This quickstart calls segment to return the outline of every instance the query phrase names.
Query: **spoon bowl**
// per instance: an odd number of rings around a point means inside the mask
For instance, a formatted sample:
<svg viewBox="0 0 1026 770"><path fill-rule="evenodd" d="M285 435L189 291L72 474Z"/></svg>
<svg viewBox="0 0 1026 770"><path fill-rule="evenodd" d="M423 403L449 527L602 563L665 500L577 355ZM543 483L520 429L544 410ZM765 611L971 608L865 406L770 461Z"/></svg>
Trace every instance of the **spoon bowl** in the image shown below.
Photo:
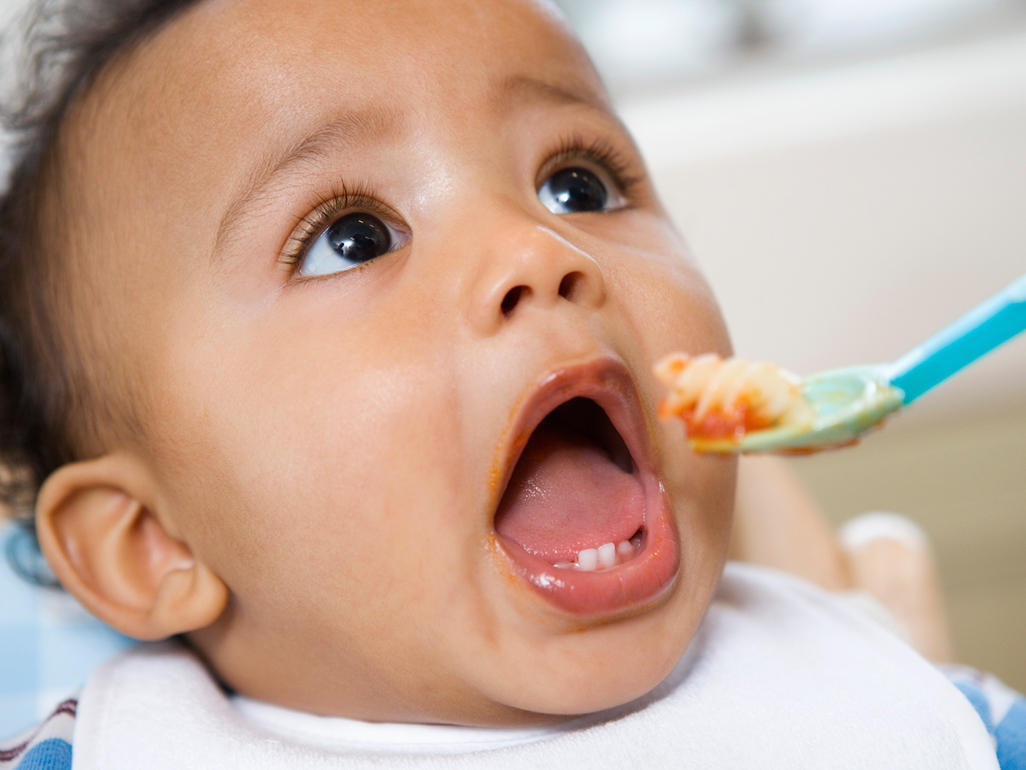
<svg viewBox="0 0 1026 770"><path fill-rule="evenodd" d="M849 445L856 442L859 436L877 425L889 414L909 404L950 376L1026 329L1026 278L1025 274L892 363L849 367L812 375L802 381L800 393L811 409L812 417L792 424L785 423L724 438L689 436L689 442L695 451L724 454L759 452L802 454Z"/></svg>
<svg viewBox="0 0 1026 770"><path fill-rule="evenodd" d="M849 445L904 404L904 393L888 382L884 365L866 365L826 371L804 379L801 393L812 408L814 417L810 424L787 425L749 432L740 439L712 439L697 437L688 440L692 448L700 452L724 454L768 451L801 454Z"/></svg>

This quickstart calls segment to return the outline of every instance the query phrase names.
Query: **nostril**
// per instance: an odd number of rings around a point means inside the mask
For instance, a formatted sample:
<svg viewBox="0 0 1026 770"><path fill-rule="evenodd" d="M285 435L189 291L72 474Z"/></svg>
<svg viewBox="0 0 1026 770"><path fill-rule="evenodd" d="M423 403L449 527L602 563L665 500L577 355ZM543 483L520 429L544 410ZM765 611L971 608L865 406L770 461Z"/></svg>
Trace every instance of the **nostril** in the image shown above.
<svg viewBox="0 0 1026 770"><path fill-rule="evenodd" d="M504 316L509 316L522 299L530 293L530 289L527 286L519 285L510 289L505 295L501 303L501 310Z"/></svg>
<svg viewBox="0 0 1026 770"><path fill-rule="evenodd" d="M579 297L582 286L586 278L581 272L573 271L564 276L559 285L558 292L559 296L571 302L576 301Z"/></svg>

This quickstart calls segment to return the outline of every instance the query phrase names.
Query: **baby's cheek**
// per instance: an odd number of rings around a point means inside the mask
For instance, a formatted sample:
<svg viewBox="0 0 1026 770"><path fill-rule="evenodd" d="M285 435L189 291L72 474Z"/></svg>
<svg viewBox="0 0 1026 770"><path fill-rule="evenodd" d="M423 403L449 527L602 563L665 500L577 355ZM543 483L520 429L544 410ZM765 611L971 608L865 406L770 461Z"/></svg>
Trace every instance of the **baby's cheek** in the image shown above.
<svg viewBox="0 0 1026 770"><path fill-rule="evenodd" d="M694 356L706 352L715 352L723 356L730 355L732 349L727 329L718 305L705 279L691 263L679 259L642 262L635 266L635 278L625 289L626 313L631 317L638 332L638 340L645 353L648 369L658 359L673 351L682 351Z"/></svg>

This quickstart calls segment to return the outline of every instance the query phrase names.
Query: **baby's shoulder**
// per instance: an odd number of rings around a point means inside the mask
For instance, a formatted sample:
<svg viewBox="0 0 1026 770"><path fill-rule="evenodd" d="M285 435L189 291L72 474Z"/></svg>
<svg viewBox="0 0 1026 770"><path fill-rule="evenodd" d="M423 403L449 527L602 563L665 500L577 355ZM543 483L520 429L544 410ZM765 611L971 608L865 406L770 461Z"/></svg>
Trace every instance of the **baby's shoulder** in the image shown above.
<svg viewBox="0 0 1026 770"><path fill-rule="evenodd" d="M874 640L881 631L888 640L895 635L896 628L881 605L873 603L865 592L846 591L831 592L798 577L775 569L738 562L728 562L711 606L712 617L729 618L730 627L765 628L768 633L786 634L813 633L821 629L833 634L841 631L842 635ZM782 621L788 618L803 624L798 627Z"/></svg>
<svg viewBox="0 0 1026 770"><path fill-rule="evenodd" d="M72 766L72 741L78 704L76 699L68 699L59 704L41 724L13 739L0 741L0 770L16 770L30 768L34 770L69 770Z"/></svg>
<svg viewBox="0 0 1026 770"><path fill-rule="evenodd" d="M875 721L883 702L896 718L912 723L922 715L933 713L942 702L965 712L964 700L941 673L870 612L840 596L779 571L730 562L699 630L676 672L684 689L701 690L705 698L726 694L770 709L785 692L798 713L804 703L807 718L812 720L841 693L852 711L862 707L864 717ZM964 717L975 719L970 709Z"/></svg>

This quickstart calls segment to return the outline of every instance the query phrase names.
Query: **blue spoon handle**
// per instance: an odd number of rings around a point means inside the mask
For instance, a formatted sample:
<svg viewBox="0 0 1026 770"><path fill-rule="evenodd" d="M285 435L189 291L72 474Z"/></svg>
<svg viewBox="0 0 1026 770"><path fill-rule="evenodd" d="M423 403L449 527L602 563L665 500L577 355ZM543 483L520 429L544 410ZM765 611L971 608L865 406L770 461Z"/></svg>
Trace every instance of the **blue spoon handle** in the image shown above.
<svg viewBox="0 0 1026 770"><path fill-rule="evenodd" d="M891 366L889 375L890 383L903 391L905 405L911 402L950 376L1006 341L1026 330L1026 273L998 293L982 303L942 330L903 356Z"/></svg>

